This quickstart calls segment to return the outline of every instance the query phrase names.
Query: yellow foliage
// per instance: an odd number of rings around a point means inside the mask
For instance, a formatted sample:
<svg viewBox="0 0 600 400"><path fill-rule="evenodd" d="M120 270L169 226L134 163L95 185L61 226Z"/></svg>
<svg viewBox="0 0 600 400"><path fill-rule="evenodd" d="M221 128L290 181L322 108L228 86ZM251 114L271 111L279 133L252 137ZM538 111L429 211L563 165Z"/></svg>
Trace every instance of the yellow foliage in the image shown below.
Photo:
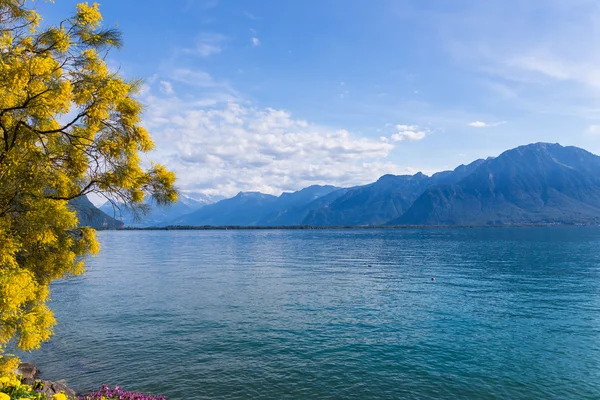
<svg viewBox="0 0 600 400"><path fill-rule="evenodd" d="M14 377L14 372L17 367L18 369L19 361L17 357L11 356L7 357L3 356L4 352L0 350L0 379L4 378L8 379L9 376Z"/></svg>
<svg viewBox="0 0 600 400"><path fill-rule="evenodd" d="M99 251L94 229L79 226L76 214L69 206L68 200L93 192L98 192L134 207L143 201L144 196L151 195L160 203L176 201L175 176L162 165L154 164L147 170L142 168L139 153L150 151L154 145L148 133L140 124L143 107L136 98L140 85L139 81L129 81L110 71L104 60L106 51L121 44L119 31L101 28L102 17L97 3L77 5L75 15L56 26L40 28L40 17L36 11L28 8L26 0L0 0L0 133L0 377L9 377L19 361L5 351L13 344L25 351L36 349L51 336L55 320L46 303L49 299L49 285L54 280L84 273L84 258Z"/></svg>
<svg viewBox="0 0 600 400"><path fill-rule="evenodd" d="M100 23L102 19L102 15L99 11L99 3L94 3L90 7L87 2L85 3L81 3L76 6L77 10L76 18L78 23L84 26L92 28L96 28Z"/></svg>

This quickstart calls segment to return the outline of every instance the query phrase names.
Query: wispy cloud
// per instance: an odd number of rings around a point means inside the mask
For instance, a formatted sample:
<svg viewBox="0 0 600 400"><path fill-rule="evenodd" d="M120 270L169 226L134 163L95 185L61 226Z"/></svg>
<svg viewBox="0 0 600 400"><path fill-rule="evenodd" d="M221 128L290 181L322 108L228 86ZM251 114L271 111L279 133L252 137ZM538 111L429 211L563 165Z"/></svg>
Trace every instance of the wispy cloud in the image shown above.
<svg viewBox="0 0 600 400"><path fill-rule="evenodd" d="M261 43L259 38L257 37L252 37L251 40L251 45L255 47L260 45Z"/></svg>
<svg viewBox="0 0 600 400"><path fill-rule="evenodd" d="M534 80L536 77L545 79L551 82L570 82L596 89L600 89L600 72L597 67L600 59L596 59L592 56L587 59L574 59L561 53L558 49L553 52L545 50L530 49L521 54L504 60L504 75L507 79L529 83L544 83L539 80Z"/></svg>
<svg viewBox="0 0 600 400"><path fill-rule="evenodd" d="M147 81L141 92L142 100L147 105L149 110L172 110L172 105L183 101L190 107L209 107L228 102L243 102L242 98L238 91L232 88L230 84L224 81L218 81L205 71L187 68L177 68L170 71L165 69L160 76L155 75ZM163 112L151 112L145 114L145 123L154 124L159 122L155 117L162 121L168 118Z"/></svg>
<svg viewBox="0 0 600 400"><path fill-rule="evenodd" d="M190 69L188 68L177 68L171 72L170 77L172 80L187 84L192 86L207 87L213 87L217 85L216 81L215 81L211 75L204 71Z"/></svg>
<svg viewBox="0 0 600 400"><path fill-rule="evenodd" d="M230 96L230 98L236 100L241 98L241 95L228 82L216 80L213 76L206 72L201 70L189 68L177 68L173 70L165 73L172 82L182 84L188 87L204 89L204 93L215 93L226 94Z"/></svg>
<svg viewBox="0 0 600 400"><path fill-rule="evenodd" d="M174 90L172 85L170 82L166 81L160 81L159 83L161 92L167 95L172 95L174 94Z"/></svg>
<svg viewBox="0 0 600 400"><path fill-rule="evenodd" d="M449 12L436 15L434 20L440 28L440 37L456 65L468 70L478 79L485 77L482 87L490 92L487 100L515 109L521 109L531 113L571 115L581 116L585 107L596 106L600 99L600 54L597 50L600 43L600 3L593 0L574 0L566 2L555 0L541 2L533 1L504 0L471 3L465 7L458 7Z"/></svg>
<svg viewBox="0 0 600 400"><path fill-rule="evenodd" d="M600 136L600 125L591 125L587 127L585 131L584 130L585 135L589 136L596 137Z"/></svg>
<svg viewBox="0 0 600 400"><path fill-rule="evenodd" d="M186 49L184 52L197 55L201 57L209 57L213 55L221 53L223 51L223 47L228 38L224 35L218 33L204 32L197 36L195 43L195 47Z"/></svg>
<svg viewBox="0 0 600 400"><path fill-rule="evenodd" d="M203 8L205 9L209 9L217 7L219 5L219 1L217 0L209 0L204 2L203 3Z"/></svg>
<svg viewBox="0 0 600 400"><path fill-rule="evenodd" d="M195 8L199 8L204 10L208 10L216 7L220 4L218 0L186 0L186 1L183 8L185 12L189 12Z"/></svg>

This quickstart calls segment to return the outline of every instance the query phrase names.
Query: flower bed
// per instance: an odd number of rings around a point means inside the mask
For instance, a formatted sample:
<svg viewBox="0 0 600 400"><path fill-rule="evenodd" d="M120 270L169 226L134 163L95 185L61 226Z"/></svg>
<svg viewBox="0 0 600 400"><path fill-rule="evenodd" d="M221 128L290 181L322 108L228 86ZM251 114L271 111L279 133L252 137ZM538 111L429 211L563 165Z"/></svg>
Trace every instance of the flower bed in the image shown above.
<svg viewBox="0 0 600 400"><path fill-rule="evenodd" d="M17 376L12 377L0 377L0 400L27 400L31 399L36 400L46 400L46 395L38 388L34 389L31 385L22 384L20 380ZM52 400L67 400L65 399L57 398Z"/></svg>
<svg viewBox="0 0 600 400"><path fill-rule="evenodd" d="M82 397L78 397L77 400L113 400L111 399L120 400L166 400L164 396L160 395L156 396L140 393L123 391L118 385L113 389L106 385L103 385L101 389L97 392L94 392L86 396Z"/></svg>
<svg viewBox="0 0 600 400"><path fill-rule="evenodd" d="M0 400L46 400L47 397L43 390L41 382L37 381L34 387L21 383L20 379L16 376L12 378L6 377L0 377ZM165 396L159 395L155 396L141 393L124 391L118 385L113 389L104 384L99 391L91 393L85 396L76 397L75 400L166 400ZM51 400L69 400L69 397L63 393L57 393L52 396Z"/></svg>

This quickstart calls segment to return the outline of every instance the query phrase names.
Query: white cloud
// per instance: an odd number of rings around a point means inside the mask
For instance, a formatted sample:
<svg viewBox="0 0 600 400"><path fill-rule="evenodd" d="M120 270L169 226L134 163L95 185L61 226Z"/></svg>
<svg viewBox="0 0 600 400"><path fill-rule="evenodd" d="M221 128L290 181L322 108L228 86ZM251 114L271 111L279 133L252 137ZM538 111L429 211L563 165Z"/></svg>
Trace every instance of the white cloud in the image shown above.
<svg viewBox="0 0 600 400"><path fill-rule="evenodd" d="M253 47L254 45L255 47L260 45L260 39L257 37L252 37L251 42Z"/></svg>
<svg viewBox="0 0 600 400"><path fill-rule="evenodd" d="M371 182L386 173L402 173L402 169L385 159L395 145L386 140L357 137L346 130L317 125L294 117L288 112L278 109L253 107L246 102L223 92L217 97L189 100L177 90L177 96L164 97L152 86L142 99L147 106L144 123L157 143L157 149L151 158L167 165L178 174L178 186L185 190L199 191L209 194L233 195L239 191L259 191L276 194L289 190L295 190L314 184L333 184L341 186L349 186ZM215 81L196 71L189 71L178 76L190 77L199 74L207 82L217 85Z"/></svg>
<svg viewBox="0 0 600 400"><path fill-rule="evenodd" d="M416 141L424 139L430 132L429 130L425 129L420 129L420 127L416 125L405 125L399 124L394 127L399 131L391 136L390 139L395 142L402 141Z"/></svg>
<svg viewBox="0 0 600 400"><path fill-rule="evenodd" d="M484 122L480 121L476 121L468 124L468 126L480 128L487 127L488 125Z"/></svg>
<svg viewBox="0 0 600 400"><path fill-rule="evenodd" d="M396 133L391 136L391 140L396 141L402 141L406 140L413 141L417 141L422 139L425 138L427 133L424 131L402 131L397 133Z"/></svg>
<svg viewBox="0 0 600 400"><path fill-rule="evenodd" d="M488 123L481 121L475 121L467 124L468 126L476 128L483 128L496 127L502 125L506 123L506 121L502 121L493 123Z"/></svg>

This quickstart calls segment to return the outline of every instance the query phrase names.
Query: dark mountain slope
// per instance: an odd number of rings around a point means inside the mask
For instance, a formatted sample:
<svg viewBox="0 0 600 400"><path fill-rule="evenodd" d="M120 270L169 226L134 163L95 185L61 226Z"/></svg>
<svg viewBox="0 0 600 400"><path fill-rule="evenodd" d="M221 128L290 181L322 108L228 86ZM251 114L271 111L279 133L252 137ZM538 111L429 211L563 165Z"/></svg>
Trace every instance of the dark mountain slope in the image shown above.
<svg viewBox="0 0 600 400"><path fill-rule="evenodd" d="M70 201L69 202L70 207L76 211L81 226L88 226L97 229L118 229L123 227L123 223L111 217L92 204L86 196L81 196Z"/></svg>
<svg viewBox="0 0 600 400"><path fill-rule="evenodd" d="M371 225L382 224L399 215L428 187L429 177L421 173L412 176L407 175L403 176L384 175L375 183L351 189L345 194L323 208L311 211L302 223L308 225Z"/></svg>
<svg viewBox="0 0 600 400"><path fill-rule="evenodd" d="M587 223L600 221L600 157L576 147L564 147L557 144L536 143L507 151L496 158L487 160L472 173L454 185L442 185L431 188L424 192L401 217L391 221L390 224L441 225L465 225L543 223Z"/></svg>
<svg viewBox="0 0 600 400"><path fill-rule="evenodd" d="M435 185L452 184L456 183L460 181L472 173L481 165L487 160L479 159L467 165L461 165L450 171L444 171L436 173L431 176L431 185Z"/></svg>
<svg viewBox="0 0 600 400"><path fill-rule="evenodd" d="M468 165L461 165L453 171L440 172L430 177L420 173L411 176L407 175L398 176L392 175L384 175L375 183L350 189L344 194L330 203L310 211L302 223L308 225L379 225L387 222L402 215L425 190L433 185L444 183L454 183L460 180L476 169L484 160L478 160Z"/></svg>

